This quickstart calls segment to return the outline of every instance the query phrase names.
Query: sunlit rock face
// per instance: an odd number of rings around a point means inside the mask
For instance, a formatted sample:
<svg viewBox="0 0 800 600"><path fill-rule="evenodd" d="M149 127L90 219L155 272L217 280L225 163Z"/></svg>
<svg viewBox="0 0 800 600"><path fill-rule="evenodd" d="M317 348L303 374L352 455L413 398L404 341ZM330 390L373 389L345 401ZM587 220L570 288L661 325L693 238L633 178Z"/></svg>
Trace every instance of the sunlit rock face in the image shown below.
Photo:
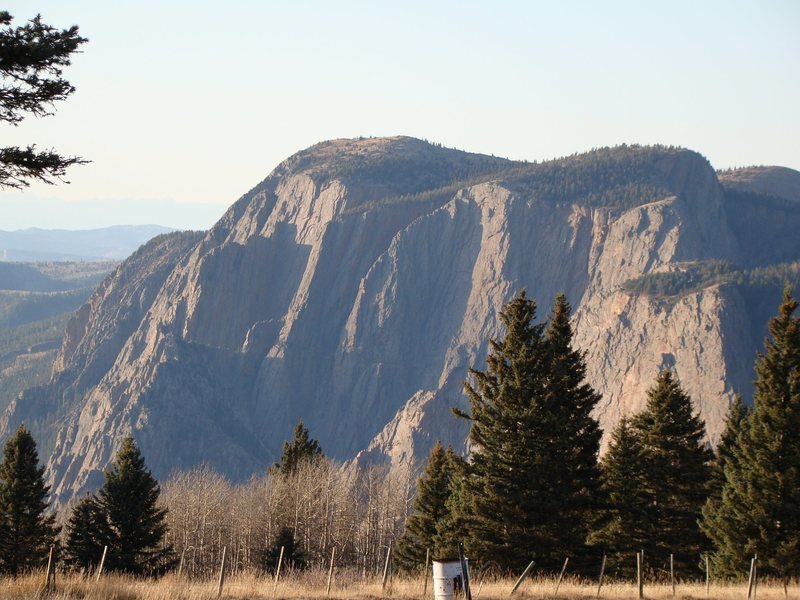
<svg viewBox="0 0 800 600"><path fill-rule="evenodd" d="M461 389L469 367L484 368L489 338L502 335L497 310L523 287L539 304L539 318L545 319L555 295L564 291L573 306L577 345L585 352L590 383L604 396L595 413L607 433L621 417L643 407L646 390L662 367L674 368L706 423L711 442L718 438L727 406L736 390L749 396L754 355L780 296L773 288L710 282L665 295L633 291L629 283L646 274L677 271L718 259L748 268L799 259L800 202L775 195L800 174L781 172L781 185L764 201L758 173L735 179L740 193L732 200L705 158L683 149L620 147L541 164L519 163L446 149L410 137L328 141L293 156L234 204L210 232L169 234L151 241L110 275L68 325L49 385L27 391L0 419L4 436L22 421L36 422L50 458L47 472L60 500L95 485L122 437L132 431L157 477L204 462L239 480L274 463L294 424L302 418L327 455L343 460L413 463L426 455L436 438L464 449L467 428L449 409L467 404ZM774 236L772 254L751 232Z"/></svg>

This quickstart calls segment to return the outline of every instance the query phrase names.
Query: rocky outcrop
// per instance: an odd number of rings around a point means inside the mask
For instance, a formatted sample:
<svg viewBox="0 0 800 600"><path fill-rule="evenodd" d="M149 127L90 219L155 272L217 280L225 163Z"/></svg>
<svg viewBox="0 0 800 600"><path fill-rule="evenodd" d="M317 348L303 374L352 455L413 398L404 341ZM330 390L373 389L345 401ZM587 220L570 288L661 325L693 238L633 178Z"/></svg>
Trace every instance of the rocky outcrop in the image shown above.
<svg viewBox="0 0 800 600"><path fill-rule="evenodd" d="M467 428L449 410L465 404L461 389L469 366L483 368L489 339L501 334L496 311L522 287L539 300L542 319L556 293L564 291L573 304L578 345L586 352L590 381L604 396L596 414L605 428L644 404L644 391L662 366L674 367L707 423L710 439L717 439L730 397L749 383L754 350L763 330L762 311L753 309L752 294L731 285L708 286L677 297L658 298L626 291L625 283L647 273L676 270L694 262L748 256L751 241L736 228L738 204L730 202L708 162L696 153L678 149L622 147L543 164L516 163L442 148L408 138L327 141L293 157L231 207L216 226L202 236L167 237L124 263L70 322L49 386L28 393L3 416L5 430L26 415L45 414L54 434L54 452L48 466L54 489L62 498L95 485L121 436L133 431L157 477L204 461L233 477L243 478L273 462L297 420L303 419L326 453L337 458L406 463L425 455L436 438L463 447ZM786 209L787 227L800 225L800 213ZM770 229L769 214L763 214L756 226ZM772 259L763 251L757 261L766 264ZM780 252L791 253L794 237Z"/></svg>
<svg viewBox="0 0 800 600"><path fill-rule="evenodd" d="M68 323L58 352L55 357L50 383L26 390L22 397L13 400L8 408L0 417L0 431L5 436L23 422L35 425L39 446L45 456L52 450L58 450L64 427L72 414L82 406L86 394L96 386L113 364L124 343L140 322L165 278L189 249L193 248L203 234L196 232L176 232L158 236L143 246L110 274L104 280Z"/></svg>

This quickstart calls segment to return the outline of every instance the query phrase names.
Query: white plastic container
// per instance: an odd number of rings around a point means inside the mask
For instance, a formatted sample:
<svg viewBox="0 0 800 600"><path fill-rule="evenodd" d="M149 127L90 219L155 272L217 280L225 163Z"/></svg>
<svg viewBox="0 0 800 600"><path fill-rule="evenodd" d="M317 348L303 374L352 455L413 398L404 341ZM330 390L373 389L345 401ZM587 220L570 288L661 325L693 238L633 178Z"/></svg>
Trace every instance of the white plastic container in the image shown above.
<svg viewBox="0 0 800 600"><path fill-rule="evenodd" d="M436 600L454 600L457 592L463 591L463 580L460 560L453 561L433 561L434 596Z"/></svg>

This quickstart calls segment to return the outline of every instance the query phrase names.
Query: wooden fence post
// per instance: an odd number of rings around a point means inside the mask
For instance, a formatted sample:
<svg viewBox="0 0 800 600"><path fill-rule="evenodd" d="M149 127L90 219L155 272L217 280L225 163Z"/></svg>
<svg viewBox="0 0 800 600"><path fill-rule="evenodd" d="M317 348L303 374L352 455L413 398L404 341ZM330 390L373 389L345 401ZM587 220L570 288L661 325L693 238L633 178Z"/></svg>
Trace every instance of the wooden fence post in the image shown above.
<svg viewBox="0 0 800 600"><path fill-rule="evenodd" d="M272 595L275 596L280 575L283 560L284 551L285 547L281 545L281 550L280 550L278 562L276 568L276 572L274 582L273 591Z"/></svg>
<svg viewBox="0 0 800 600"><path fill-rule="evenodd" d="M670 555L670 578L672 590L672 595L674 598L676 592L675 588L674 569L674 558L672 552Z"/></svg>
<svg viewBox="0 0 800 600"><path fill-rule="evenodd" d="M326 596L329 596L331 587L335 560L336 549L335 545L332 549L331 559L330 560L329 571L326 590Z"/></svg>
<svg viewBox="0 0 800 600"><path fill-rule="evenodd" d="M385 590L387 582L389 567L390 560L391 556L391 544L387 549L385 563L383 572L382 583L382 591Z"/></svg>
<svg viewBox="0 0 800 600"><path fill-rule="evenodd" d="M49 551L44 590L48 592L55 592L55 545L51 545Z"/></svg>
<svg viewBox="0 0 800 600"><path fill-rule="evenodd" d="M107 552L107 545L104 547L96 578L96 582L99 582L101 576L103 571L104 565L105 560Z"/></svg>
<svg viewBox="0 0 800 600"><path fill-rule="evenodd" d="M606 565L606 555L604 552L602 560L598 586L596 597L599 599L602 586L605 567Z"/></svg>
<svg viewBox="0 0 800 600"><path fill-rule="evenodd" d="M426 552L425 565L423 575L424 580L423 593L423 599L427 594L428 570L429 561L430 555L430 549L426 547Z"/></svg>
<svg viewBox="0 0 800 600"><path fill-rule="evenodd" d="M217 596L220 597L222 593L224 582L225 567L226 557L226 546L223 546L223 549L221 562L219 575L218 584Z"/></svg>
<svg viewBox="0 0 800 600"><path fill-rule="evenodd" d="M754 600L757 596L758 578L758 556L756 553L754 556L754 571L753 592L753 596Z"/></svg>
<svg viewBox="0 0 800 600"><path fill-rule="evenodd" d="M569 559L569 557L567 557L563 565L562 569L558 578L555 590L554 595L557 595L558 591L567 567Z"/></svg>
<svg viewBox="0 0 800 600"><path fill-rule="evenodd" d="M536 561L531 561L520 576L511 590L510 595L512 595L516 592L533 567Z"/></svg>
<svg viewBox="0 0 800 600"><path fill-rule="evenodd" d="M708 554L706 554L705 557L706 582L706 596L708 596L710 592L710 576L709 561Z"/></svg>
<svg viewBox="0 0 800 600"><path fill-rule="evenodd" d="M637 554L637 580L638 598L641 599L644 597L643 590L643 577L642 573L643 569L643 551L638 553Z"/></svg>
<svg viewBox="0 0 800 600"><path fill-rule="evenodd" d="M472 600L470 584L470 578L468 565L465 556L463 543L459 540L458 545L459 560L461 568L464 596L466 600Z"/></svg>
<svg viewBox="0 0 800 600"><path fill-rule="evenodd" d="M749 575L748 580L748 592L747 596L749 600L752 596L753 582L754 573L755 565L755 557L751 559Z"/></svg>

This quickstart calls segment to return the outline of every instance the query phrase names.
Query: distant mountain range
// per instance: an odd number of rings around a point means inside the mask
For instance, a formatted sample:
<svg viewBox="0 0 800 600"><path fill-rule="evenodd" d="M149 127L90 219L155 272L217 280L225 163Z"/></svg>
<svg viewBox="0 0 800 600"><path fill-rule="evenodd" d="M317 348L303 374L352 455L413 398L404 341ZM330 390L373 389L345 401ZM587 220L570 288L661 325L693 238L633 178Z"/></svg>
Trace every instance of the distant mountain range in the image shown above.
<svg viewBox="0 0 800 600"><path fill-rule="evenodd" d="M83 261L122 260L131 254L140 246L157 235L173 231L173 229L156 225L120 225L105 228L75 231L54 229L39 229L35 228L12 231L0 231L0 261L36 262L43 261Z"/></svg>
<svg viewBox="0 0 800 600"><path fill-rule="evenodd" d="M661 368L673 367L706 423L710 440L718 440L729 402L737 391L750 398L754 358L779 303L784 279L797 280L800 255L800 172L768 167L717 173L702 155L683 148L620 146L541 163L516 162L444 148L411 137L325 141L291 157L233 205L209 232L176 232L156 237L115 268L68 323L48 381L13 399L0 417L0 440L24 422L33 429L47 462L53 493L62 500L97 485L121 438L132 432L157 477L205 462L232 478L244 479L274 463L297 421L302 419L329 457L400 464L424 457L436 439L463 449L468 424L452 416L451 406L467 407L461 388L471 366L484 370L489 340L503 333L497 311L522 288L539 301L539 318L544 319L556 294L564 291L574 308L575 342L586 354L588 381L603 395L595 413L605 431L644 405L646 391Z"/></svg>

